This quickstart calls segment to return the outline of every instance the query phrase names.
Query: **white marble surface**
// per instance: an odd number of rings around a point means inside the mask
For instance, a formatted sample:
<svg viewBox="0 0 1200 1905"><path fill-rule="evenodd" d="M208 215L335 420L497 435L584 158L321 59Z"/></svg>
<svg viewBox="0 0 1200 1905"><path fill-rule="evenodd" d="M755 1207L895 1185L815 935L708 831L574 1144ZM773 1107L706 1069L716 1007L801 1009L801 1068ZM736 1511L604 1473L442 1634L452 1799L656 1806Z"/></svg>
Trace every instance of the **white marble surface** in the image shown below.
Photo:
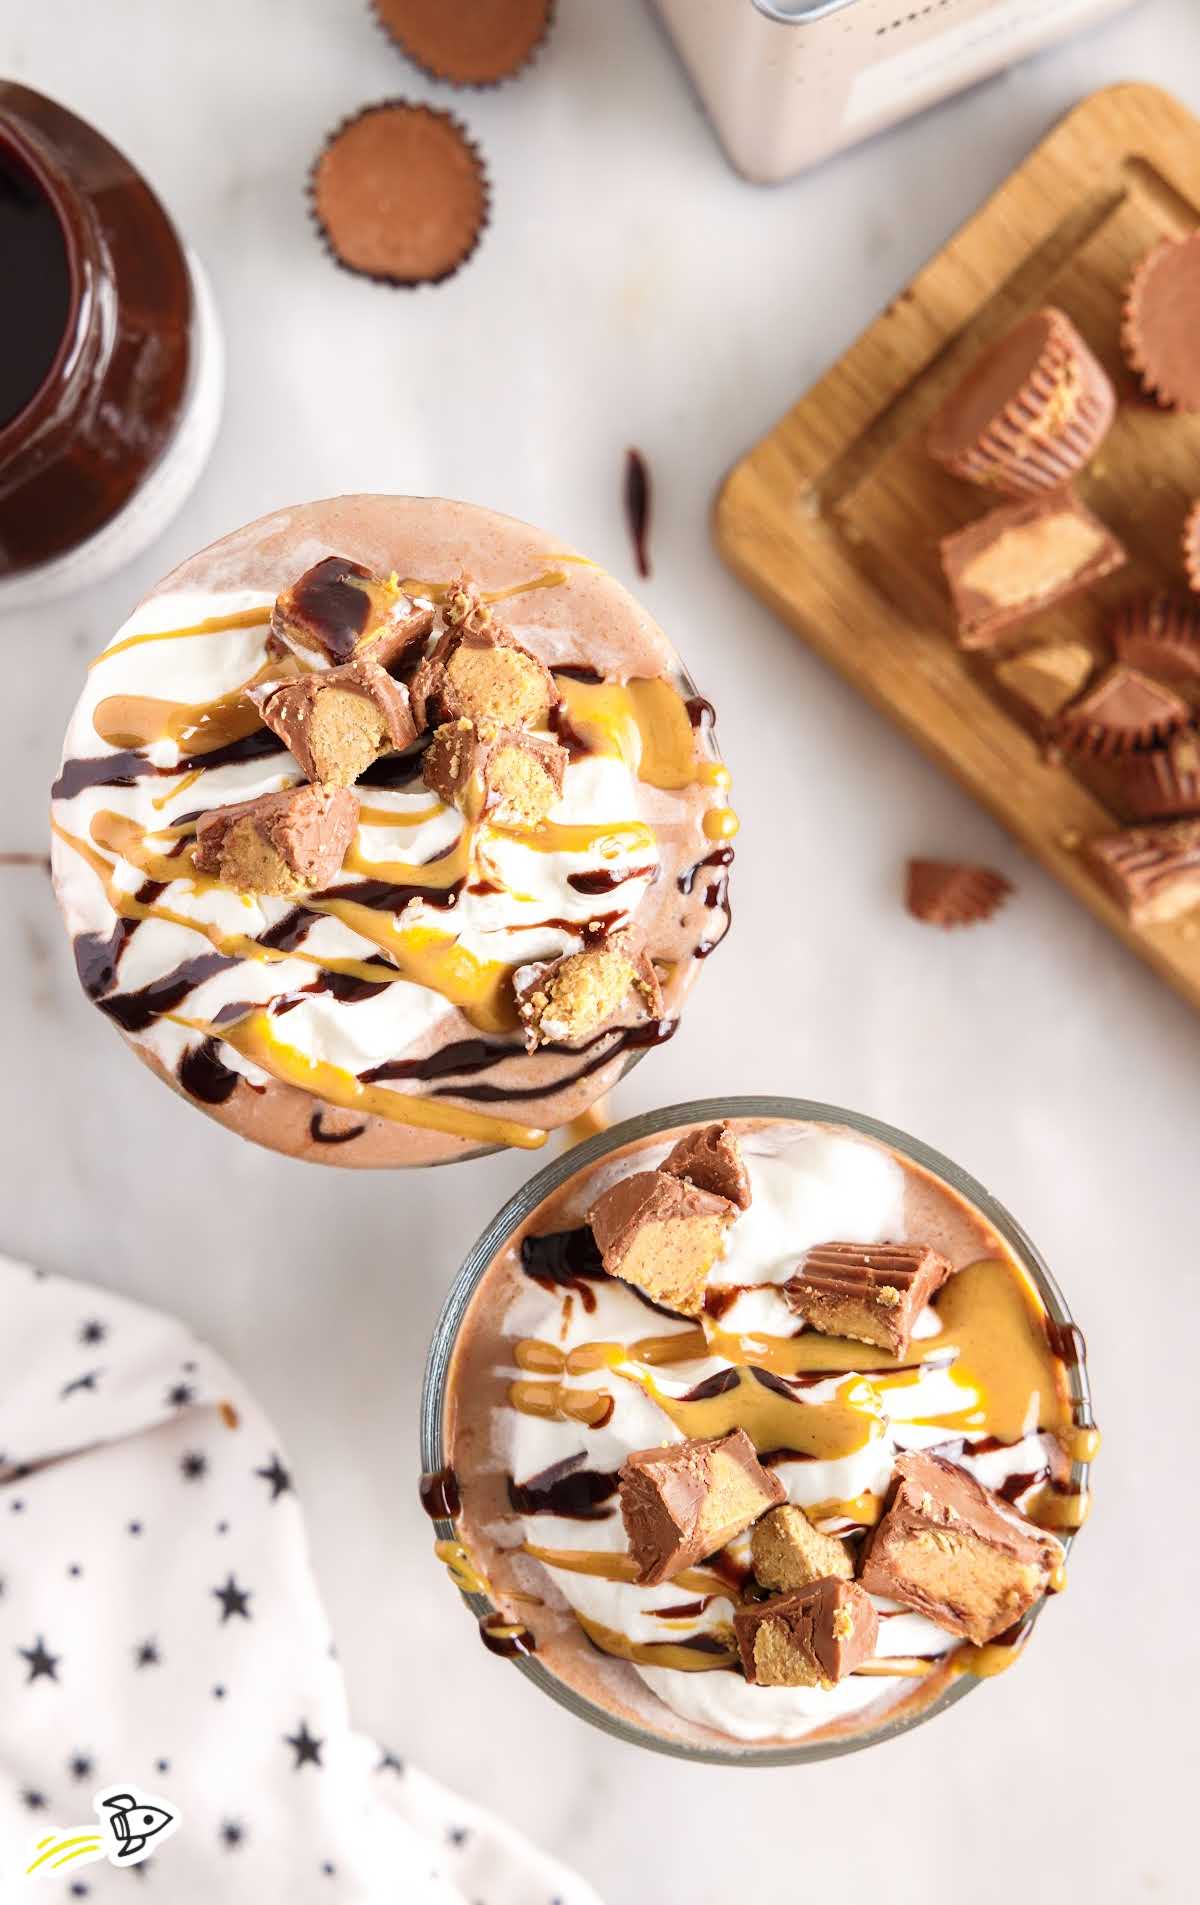
<svg viewBox="0 0 1200 1905"><path fill-rule="evenodd" d="M1200 108L1200 6L1159 0L780 190L755 191L728 172L642 0L566 0L547 56L518 86L466 100L495 179L493 227L471 268L437 292L391 294L333 271L305 222L303 171L329 123L371 97L440 94L398 60L352 0L6 0L0 20L0 69L57 94L108 130L151 174L210 267L229 333L228 418L208 475L186 512L142 563L91 596L6 623L0 848L41 848L46 789L83 664L154 576L202 541L279 503L355 487L452 492L542 522L626 576L631 570L618 496L624 446L641 445L656 477L655 575L644 594L716 701L742 819L734 934L700 986L684 1033L622 1089L625 1110L720 1089L800 1092L869 1109L948 1149L1006 1199L1042 1244L1087 1328L1106 1448L1070 1587L1021 1666L930 1728L855 1760L755 1775L674 1765L610 1742L567 1717L480 1648L439 1567L414 1496L416 1407L425 1341L462 1250L529 1166L517 1156L413 1178L313 1172L240 1145L162 1091L83 1001L40 873L4 871L2 1246L175 1308L242 1368L276 1418L293 1456L358 1720L576 1861L612 1900L883 1896L890 1904L1186 1897L1193 1835L1196 1527L1189 1490L1195 1436L1197 1019L724 573L708 545L707 508L718 475L826 365L1066 107L1097 84L1156 77ZM978 855L1014 876L1019 896L987 931L945 939L909 922L897 901L901 864L911 850Z"/></svg>

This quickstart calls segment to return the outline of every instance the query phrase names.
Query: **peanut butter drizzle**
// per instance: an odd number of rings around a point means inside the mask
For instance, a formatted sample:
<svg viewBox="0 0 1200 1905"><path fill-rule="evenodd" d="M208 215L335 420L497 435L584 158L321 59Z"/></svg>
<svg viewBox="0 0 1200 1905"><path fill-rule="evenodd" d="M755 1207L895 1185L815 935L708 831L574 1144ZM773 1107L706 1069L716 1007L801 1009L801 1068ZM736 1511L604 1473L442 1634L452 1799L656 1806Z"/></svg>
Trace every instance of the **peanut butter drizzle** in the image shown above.
<svg viewBox="0 0 1200 1905"><path fill-rule="evenodd" d="M613 1397L602 1389L571 1388L561 1383L518 1380L509 1385L508 1399L512 1407L524 1414L551 1420L572 1420L590 1427L602 1426L611 1416L613 1409Z"/></svg>
<svg viewBox="0 0 1200 1905"><path fill-rule="evenodd" d="M548 1567L620 1583L636 1584L638 1567L629 1553L598 1550L548 1548L525 1541L522 1545L523 1552ZM717 1596L736 1601L736 1594L728 1581L712 1570L698 1568L685 1570L672 1577L671 1586L684 1594L699 1596Z"/></svg>
<svg viewBox="0 0 1200 1905"><path fill-rule="evenodd" d="M344 856L343 871L392 885L446 891L471 876L474 866L474 848L473 829L465 827L451 850L427 863L392 861L367 857L363 853L357 836Z"/></svg>
<svg viewBox="0 0 1200 1905"><path fill-rule="evenodd" d="M494 1600L490 1583L462 1543L451 1539L437 1539L434 1544L434 1554L446 1567L455 1586L467 1594L478 1594Z"/></svg>
<svg viewBox="0 0 1200 1905"><path fill-rule="evenodd" d="M192 704L138 695L115 694L99 702L92 713L93 726L99 738L117 749L133 749L164 741L174 742L188 756L203 756L244 738L264 726L259 711L245 691L270 681L294 678L303 672L298 663L290 659L266 662L247 681L213 700Z"/></svg>
<svg viewBox="0 0 1200 1905"><path fill-rule="evenodd" d="M174 1023L227 1044L277 1080L296 1087L331 1105L384 1119L391 1123L446 1132L482 1143L535 1149L546 1143L546 1131L451 1105L448 1101L405 1094L361 1082L355 1075L327 1062L313 1059L277 1038L270 1014L257 1010L236 1023L217 1025L175 1014L164 1015Z"/></svg>
<svg viewBox="0 0 1200 1905"><path fill-rule="evenodd" d="M1040 1527L1065 1532L1078 1530L1084 1525L1090 1512L1091 1502L1091 1491L1084 1489L1068 1492L1049 1486L1042 1486L1032 1496L1024 1512Z"/></svg>
<svg viewBox="0 0 1200 1905"><path fill-rule="evenodd" d="M656 837L652 827L639 821L600 823L564 823L545 820L532 827L489 827L496 836L537 852L554 853L596 853L604 860L614 860L656 848Z"/></svg>
<svg viewBox="0 0 1200 1905"><path fill-rule="evenodd" d="M478 1029L492 1033L512 1030L518 1022L510 981L512 966L506 962L478 960L450 935L428 925L400 926L374 909L351 899L317 898L305 902L314 910L340 919L349 929L381 948L396 968L396 977L435 990L457 1007Z"/></svg>
<svg viewBox="0 0 1200 1905"><path fill-rule="evenodd" d="M359 827L371 827L406 828L415 827L437 817L446 810L440 801L435 801L428 805L417 809L402 811L365 805L360 806Z"/></svg>
<svg viewBox="0 0 1200 1905"><path fill-rule="evenodd" d="M271 604L264 604L257 608L240 611L224 616L210 617L196 624L134 635L112 644L92 660L88 667L94 667L122 652L144 644L211 635L268 624L271 613Z"/></svg>
<svg viewBox="0 0 1200 1905"><path fill-rule="evenodd" d="M187 791L201 779L204 768L195 768L181 777L174 786L162 795L153 797L151 803L155 810L161 812L174 800Z"/></svg>
<svg viewBox="0 0 1200 1905"><path fill-rule="evenodd" d="M89 831L96 845L116 854L155 882L168 885L176 881L187 881L197 893L211 890L221 883L214 878L201 873L194 866L194 846L173 855L156 853L146 845L147 833L135 820L111 810L100 810L92 818ZM180 837L175 830L163 829L164 834Z"/></svg>
<svg viewBox="0 0 1200 1905"><path fill-rule="evenodd" d="M737 1657L732 1641L720 1651L701 1650L674 1642L638 1643L574 1610L575 1617L591 1641L605 1653L640 1665L670 1668L682 1671L703 1672L732 1667ZM708 1629L704 1640L716 1642L719 1635Z"/></svg>
<svg viewBox="0 0 1200 1905"><path fill-rule="evenodd" d="M814 1403L790 1398L758 1382L750 1368L738 1367L737 1384L717 1395L694 1401L677 1398L663 1391L647 1371L624 1367L615 1372L638 1385L688 1438L711 1439L741 1427L761 1454L783 1449L823 1460L836 1460L857 1452L883 1432L883 1419L873 1384L858 1377L848 1377L830 1402Z"/></svg>

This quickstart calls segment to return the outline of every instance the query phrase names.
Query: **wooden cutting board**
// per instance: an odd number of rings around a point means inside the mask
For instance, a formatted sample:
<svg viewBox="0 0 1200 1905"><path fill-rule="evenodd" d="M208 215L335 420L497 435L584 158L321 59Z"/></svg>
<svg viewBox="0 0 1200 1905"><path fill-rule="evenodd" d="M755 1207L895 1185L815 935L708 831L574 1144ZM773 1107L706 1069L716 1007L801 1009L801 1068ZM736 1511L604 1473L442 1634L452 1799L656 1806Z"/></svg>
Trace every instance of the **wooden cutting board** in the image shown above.
<svg viewBox="0 0 1200 1905"><path fill-rule="evenodd" d="M1167 93L1130 83L1099 92L1071 113L781 422L731 471L716 500L715 536L724 560L818 651L989 808L1032 853L1166 979L1200 1007L1200 912L1160 927L1134 928L1097 882L1079 851L1079 841L1129 820L1103 785L1084 785L1067 766L1047 761L1034 733L995 697L987 664L957 648L937 550L942 535L985 512L994 499L935 466L923 447L924 428L940 401L984 346L1027 312L1052 303L1068 312L1114 380L1120 401L1117 421L1078 491L1127 545L1130 564L1092 593L1033 618L1020 629L1018 645L1080 635L1103 652L1113 604L1143 588L1184 589L1179 537L1189 501L1200 495L1200 418L1168 415L1145 400L1122 358L1119 337L1123 290L1135 262L1163 235L1181 236L1200 223L1200 122Z"/></svg>

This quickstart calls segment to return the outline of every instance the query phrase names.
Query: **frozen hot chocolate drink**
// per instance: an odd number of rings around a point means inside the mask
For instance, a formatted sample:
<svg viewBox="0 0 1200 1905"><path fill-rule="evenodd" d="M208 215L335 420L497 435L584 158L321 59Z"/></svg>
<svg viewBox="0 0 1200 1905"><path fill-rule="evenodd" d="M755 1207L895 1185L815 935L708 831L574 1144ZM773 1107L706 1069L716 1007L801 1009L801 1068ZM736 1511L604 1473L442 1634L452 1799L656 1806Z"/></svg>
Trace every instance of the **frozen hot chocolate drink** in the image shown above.
<svg viewBox="0 0 1200 1905"><path fill-rule="evenodd" d="M1063 1587L1065 1548L1087 1512L1087 1465L1095 1450L1081 1340L1030 1247L980 1188L899 1134L824 1108L751 1100L676 1109L616 1130L547 1172L492 1225L448 1305L426 1389L424 1500L447 1534L439 1547L493 1651L510 1654L576 1710L639 1741L711 1756L811 1756L866 1743L915 1720L1018 1657L1043 1598Z"/></svg>
<svg viewBox="0 0 1200 1905"><path fill-rule="evenodd" d="M537 530L479 509L442 500L359 496L283 511L228 537L182 565L145 600L90 669L53 792L53 870L85 991L153 1070L212 1115L255 1141L310 1160L360 1166L428 1163L507 1143L532 1148L609 1088L633 1054L670 1036L702 959L724 936L733 819L707 704L694 695L666 638L619 583Z"/></svg>

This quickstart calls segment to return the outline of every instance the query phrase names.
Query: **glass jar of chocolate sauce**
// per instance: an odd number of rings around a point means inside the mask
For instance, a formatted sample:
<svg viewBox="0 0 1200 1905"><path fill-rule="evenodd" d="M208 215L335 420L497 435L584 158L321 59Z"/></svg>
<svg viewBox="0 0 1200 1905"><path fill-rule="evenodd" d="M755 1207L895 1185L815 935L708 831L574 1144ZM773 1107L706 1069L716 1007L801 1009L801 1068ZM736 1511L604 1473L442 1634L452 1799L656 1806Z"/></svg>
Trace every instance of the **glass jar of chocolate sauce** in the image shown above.
<svg viewBox="0 0 1200 1905"><path fill-rule="evenodd" d="M0 472L0 612L94 582L136 555L158 535L192 490L212 447L220 412L222 371L219 334L207 281L145 180L100 133L65 108L25 86L0 81Z"/></svg>

